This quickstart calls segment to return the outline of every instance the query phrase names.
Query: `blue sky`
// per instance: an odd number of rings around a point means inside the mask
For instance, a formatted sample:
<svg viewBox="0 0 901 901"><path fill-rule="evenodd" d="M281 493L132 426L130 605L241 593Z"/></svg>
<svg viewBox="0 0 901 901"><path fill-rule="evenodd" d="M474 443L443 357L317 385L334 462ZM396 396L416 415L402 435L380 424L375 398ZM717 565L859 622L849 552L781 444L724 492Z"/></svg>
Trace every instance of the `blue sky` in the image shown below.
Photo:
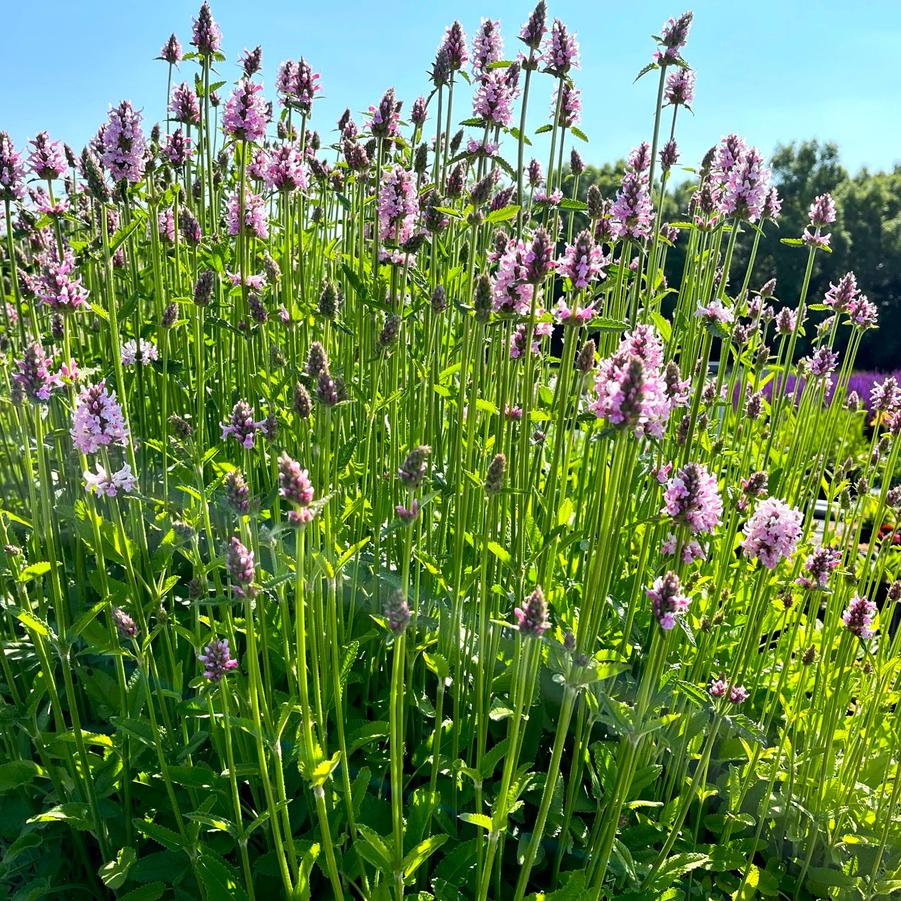
<svg viewBox="0 0 901 901"><path fill-rule="evenodd" d="M694 164L712 143L734 130L769 154L778 142L808 138L838 141L847 168L885 169L901 161L901 94L892 61L901 45L901 18L898 0L871 0L853 5L844 0L759 0L755 3L706 0L694 3L695 21L685 56L699 77L694 115L682 118L677 132L684 165ZM93 134L111 104L127 97L144 110L147 125L163 117L167 66L154 58L172 30L186 47L199 0L158 0L126 3L96 0L46 0L38 7L10 1L4 13L4 51L0 65L0 129L9 131L18 147L42 128L78 148ZM313 125L328 136L345 105L359 115L391 85L408 104L426 89L426 74L445 25L458 17L471 37L483 15L501 19L508 58L520 46L514 37L532 6L509 0L322 2L307 0L212 0L213 12L224 33L224 49L230 59L220 69L223 78L237 78L236 58L243 48L263 44L265 85L270 98L278 62L304 55L321 74L324 96L315 109ZM650 37L667 17L684 9L677 0L617 3L606 0L549 0L549 15L561 17L579 37L583 68L574 75L583 97L583 129L592 140L579 148L588 162L604 162L621 156L651 134L655 86L653 74L633 85L633 78L654 50ZM542 78L531 106L531 127L541 124L550 104L550 78ZM191 64L182 64L188 79L194 77ZM459 119L471 113L458 105Z"/></svg>

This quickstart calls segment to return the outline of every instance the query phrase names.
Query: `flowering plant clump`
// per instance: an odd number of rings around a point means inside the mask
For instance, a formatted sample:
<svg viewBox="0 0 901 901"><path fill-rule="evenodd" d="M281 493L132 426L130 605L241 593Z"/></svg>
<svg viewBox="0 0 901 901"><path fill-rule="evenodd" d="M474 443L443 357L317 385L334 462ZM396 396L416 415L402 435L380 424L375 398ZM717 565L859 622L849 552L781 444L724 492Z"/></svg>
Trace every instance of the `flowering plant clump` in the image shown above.
<svg viewBox="0 0 901 901"><path fill-rule="evenodd" d="M0 605L0 886L13 897L490 899L507 898L890 898L901 892L901 648L898 639L901 391L897 375L853 374L856 355L879 321L864 271L815 279L839 235L840 205L828 194L803 199L803 223L781 238L807 269L800 296L782 297L758 247L781 219L780 187L760 151L729 133L687 171L691 190L674 192L684 108L696 105L688 12L664 23L641 74L658 79L652 131L628 153L615 187L602 196L578 123L594 97L579 67L595 53L540 1L504 50L502 22L452 23L439 42L421 97L374 92L371 107L322 122L322 77L306 59L282 61L268 96L260 46L229 62L209 3L161 45L169 88L155 110L114 103L81 154L41 132L23 149L0 131L0 367L3 371ZM552 100L545 124L527 129L540 91Z"/></svg>

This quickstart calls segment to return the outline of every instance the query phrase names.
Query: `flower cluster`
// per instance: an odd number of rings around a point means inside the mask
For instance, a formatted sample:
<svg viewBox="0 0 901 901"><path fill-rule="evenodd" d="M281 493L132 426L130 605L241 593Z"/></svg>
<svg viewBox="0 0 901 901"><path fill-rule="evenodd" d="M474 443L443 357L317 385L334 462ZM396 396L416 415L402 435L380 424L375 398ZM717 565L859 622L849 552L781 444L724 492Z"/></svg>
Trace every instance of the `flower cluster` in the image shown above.
<svg viewBox="0 0 901 901"><path fill-rule="evenodd" d="M745 523L743 547L745 556L751 559L758 558L768 569L774 569L782 559L789 557L794 553L801 535L802 527L802 515L800 511L790 506L783 500L771 496L758 503L751 518Z"/></svg>
<svg viewBox="0 0 901 901"><path fill-rule="evenodd" d="M205 646L203 654L198 655L198 659L204 666L203 676L212 682L217 683L230 671L238 668L238 660L232 657L228 639L216 639Z"/></svg>
<svg viewBox="0 0 901 901"><path fill-rule="evenodd" d="M689 604L688 599L682 593L681 583L677 574L670 571L663 576L657 578L651 587L645 591L652 603L653 613L661 628L666 631L671 630L676 622L676 617L686 612Z"/></svg>
<svg viewBox="0 0 901 901"><path fill-rule="evenodd" d="M855 595L842 615L842 619L849 632L864 640L871 638L875 634L872 625L877 612L876 604L863 596Z"/></svg>
<svg viewBox="0 0 901 901"><path fill-rule="evenodd" d="M520 634L526 637L538 638L550 627L547 604L543 591L540 587L536 587L523 604L515 608L514 613Z"/></svg>
<svg viewBox="0 0 901 901"><path fill-rule="evenodd" d="M409 241L412 236L419 210L415 179L412 173L397 165L384 179L378 200L379 232L380 240L402 245Z"/></svg>
<svg viewBox="0 0 901 901"><path fill-rule="evenodd" d="M639 436L662 438L672 405L660 367L662 362L662 349L656 332L648 327L640 327L624 338L616 353L600 363L594 385L596 398L588 405L598 418L605 418L613 425L632 429Z"/></svg>
<svg viewBox="0 0 901 901"><path fill-rule="evenodd" d="M268 123L269 115L266 103L260 94L263 85L245 78L236 87L225 105L223 117L223 127L226 133L239 140L255 143L263 139Z"/></svg>
<svg viewBox="0 0 901 901"><path fill-rule="evenodd" d="M232 437L243 447L247 449L253 449L257 432L263 427L265 420L261 421L254 420L253 409L246 401L240 400L234 405L230 419L222 424L222 440Z"/></svg>
<svg viewBox="0 0 901 901"><path fill-rule="evenodd" d="M146 162L146 146L141 127L141 114L134 110L130 102L126 100L110 110L107 124L103 134L103 163L115 181L125 180L133 184L143 179Z"/></svg>
<svg viewBox="0 0 901 901"><path fill-rule="evenodd" d="M105 381L101 381L95 384L84 387L78 395L70 432L74 445L83 454L95 454L103 447L114 445L125 445L129 434L124 418L122 409L116 398L115 392L108 392Z"/></svg>
<svg viewBox="0 0 901 901"><path fill-rule="evenodd" d="M664 496L664 507L662 511L678 522L685 524L693 534L712 532L720 523L723 509L723 505L715 477L709 473L703 464L689 463L679 469L675 475L667 481Z"/></svg>

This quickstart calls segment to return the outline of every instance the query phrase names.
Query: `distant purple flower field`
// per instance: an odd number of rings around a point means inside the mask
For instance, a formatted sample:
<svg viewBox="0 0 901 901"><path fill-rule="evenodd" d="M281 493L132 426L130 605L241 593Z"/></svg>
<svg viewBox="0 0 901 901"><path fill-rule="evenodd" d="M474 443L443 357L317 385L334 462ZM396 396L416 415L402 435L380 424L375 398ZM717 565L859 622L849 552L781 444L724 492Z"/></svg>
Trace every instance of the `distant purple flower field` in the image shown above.
<svg viewBox="0 0 901 901"><path fill-rule="evenodd" d="M889 372L870 371L866 370L854 372L849 379L847 395L856 392L866 409L872 412L871 391L875 384L884 382L887 378L892 377L901 383L901 369L896 369ZM786 393L794 393L799 383L803 386L805 379L801 376L792 373L782 380L784 384ZM771 400L776 386L780 380L777 376L769 381L762 390L767 399ZM827 391L826 398L827 404L831 404L835 388L835 379L833 378ZM732 399L737 405L739 398L737 385Z"/></svg>

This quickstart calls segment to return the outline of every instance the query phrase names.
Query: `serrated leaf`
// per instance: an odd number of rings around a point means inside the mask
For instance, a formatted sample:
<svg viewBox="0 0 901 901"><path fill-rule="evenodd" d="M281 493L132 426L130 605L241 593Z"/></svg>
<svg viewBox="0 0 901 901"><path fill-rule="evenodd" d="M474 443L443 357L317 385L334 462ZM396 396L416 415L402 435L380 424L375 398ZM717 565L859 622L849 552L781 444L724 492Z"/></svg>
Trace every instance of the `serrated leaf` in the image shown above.
<svg viewBox="0 0 901 901"><path fill-rule="evenodd" d="M520 206L516 204L512 204L502 208L489 212L485 218L488 223L496 223L510 220L516 217L520 211Z"/></svg>
<svg viewBox="0 0 901 901"><path fill-rule="evenodd" d="M30 760L14 760L0 765L0 795L25 785L30 784L38 773L38 766Z"/></svg>
<svg viewBox="0 0 901 901"><path fill-rule="evenodd" d="M176 832L154 822L134 817L133 822L136 829L142 834L156 842L168 850L173 851L185 850L188 845L186 840Z"/></svg>
<svg viewBox="0 0 901 901"><path fill-rule="evenodd" d="M129 871L137 858L137 853L133 847L124 847L118 851L115 859L101 866L98 872L103 883L110 889L118 889L127 879Z"/></svg>
<svg viewBox="0 0 901 901"><path fill-rule="evenodd" d="M157 901L166 893L166 883L155 881L139 887L128 892L127 894L119 896L119 901Z"/></svg>
<svg viewBox="0 0 901 901"><path fill-rule="evenodd" d="M391 874L393 869L392 864L392 854L382 837L372 829L364 824L359 823L357 827L359 840L355 847L358 852L370 863L386 874Z"/></svg>
<svg viewBox="0 0 901 901"><path fill-rule="evenodd" d="M509 564L512 558L510 552L496 541L491 541L486 544L488 550L502 562L506 564Z"/></svg>
<svg viewBox="0 0 901 901"><path fill-rule="evenodd" d="M462 813L457 816L461 820L489 831L492 829L493 825L491 818L485 814L473 813Z"/></svg>
<svg viewBox="0 0 901 901"><path fill-rule="evenodd" d="M22 570L19 575L18 580L21 584L27 582L46 573L50 570L51 566L50 562L46 561L41 561L29 565Z"/></svg>
<svg viewBox="0 0 901 901"><path fill-rule="evenodd" d="M448 834L435 834L418 843L405 857L402 864L403 873L405 878L410 878L423 863L439 848L448 840Z"/></svg>

